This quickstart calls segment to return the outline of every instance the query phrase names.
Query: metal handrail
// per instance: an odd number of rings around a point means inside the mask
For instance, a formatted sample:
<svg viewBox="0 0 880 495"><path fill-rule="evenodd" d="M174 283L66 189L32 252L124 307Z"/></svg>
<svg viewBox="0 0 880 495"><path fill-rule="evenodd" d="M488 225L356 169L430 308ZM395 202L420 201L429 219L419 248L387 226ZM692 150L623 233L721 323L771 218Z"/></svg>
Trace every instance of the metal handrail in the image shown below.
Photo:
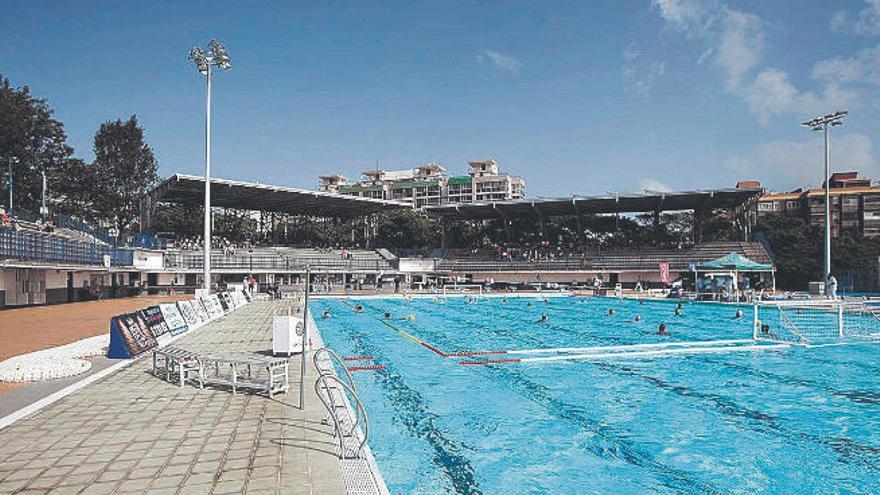
<svg viewBox="0 0 880 495"><path fill-rule="evenodd" d="M352 389L356 390L352 375L339 355L331 349L326 347L322 347L313 353L313 361L316 369L319 375L333 374L332 361L335 360L337 364L341 367L345 374ZM331 368L329 369L322 368L319 362L319 358L324 353L328 354L331 360Z"/></svg>
<svg viewBox="0 0 880 495"><path fill-rule="evenodd" d="M360 398L355 389L347 384L335 375L327 374L321 374L315 382L315 392L328 411L334 423L334 427L339 440L339 459L348 459L345 438L353 436L362 422L358 419L363 418L362 437L352 458L358 458L367 441L369 433L369 420L366 411ZM325 383L329 380L335 382L353 397L355 401L355 414L351 428L347 433L343 431L336 412L338 408L330 384ZM326 398L321 392L322 385L326 393ZM341 406L347 410L346 406Z"/></svg>

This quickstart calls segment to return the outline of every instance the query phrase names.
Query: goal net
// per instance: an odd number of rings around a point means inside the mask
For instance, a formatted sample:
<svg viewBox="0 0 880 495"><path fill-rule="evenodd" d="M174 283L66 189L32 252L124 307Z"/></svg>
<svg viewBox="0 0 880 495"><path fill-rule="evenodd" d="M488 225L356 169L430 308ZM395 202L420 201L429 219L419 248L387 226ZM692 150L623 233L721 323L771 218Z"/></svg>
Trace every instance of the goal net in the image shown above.
<svg viewBox="0 0 880 495"><path fill-rule="evenodd" d="M443 285L443 295L454 295L458 294L465 295L476 295L483 296L483 286L478 284L459 284L455 285Z"/></svg>
<svg viewBox="0 0 880 495"><path fill-rule="evenodd" d="M880 307L863 301L852 302L848 301L818 300L814 301L794 301L760 302L754 305L754 327L753 336L755 340L777 342L807 346L826 345L874 339L880 339Z"/></svg>

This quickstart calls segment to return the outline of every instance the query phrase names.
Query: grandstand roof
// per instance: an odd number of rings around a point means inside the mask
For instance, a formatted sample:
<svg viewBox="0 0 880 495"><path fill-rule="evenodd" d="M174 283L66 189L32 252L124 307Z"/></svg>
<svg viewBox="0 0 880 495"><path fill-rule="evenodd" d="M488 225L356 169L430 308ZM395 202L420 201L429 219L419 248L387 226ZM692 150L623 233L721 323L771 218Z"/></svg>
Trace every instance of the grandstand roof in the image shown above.
<svg viewBox="0 0 880 495"><path fill-rule="evenodd" d="M575 196L564 198L547 198L512 200L431 206L426 206L425 211L430 215L471 218L486 218L529 215L540 215L545 217L580 214L603 213L630 213L703 209L731 209L757 199L762 193L762 188L726 188L722 189L676 192L624 193L599 196Z"/></svg>
<svg viewBox="0 0 880 495"><path fill-rule="evenodd" d="M410 204L393 201L350 196L326 192L248 182L211 178L211 206L260 211L268 211L301 215L328 217L358 216L387 210L412 208ZM162 181L149 195L153 203L164 202L192 206L204 204L204 177L184 174L176 174Z"/></svg>

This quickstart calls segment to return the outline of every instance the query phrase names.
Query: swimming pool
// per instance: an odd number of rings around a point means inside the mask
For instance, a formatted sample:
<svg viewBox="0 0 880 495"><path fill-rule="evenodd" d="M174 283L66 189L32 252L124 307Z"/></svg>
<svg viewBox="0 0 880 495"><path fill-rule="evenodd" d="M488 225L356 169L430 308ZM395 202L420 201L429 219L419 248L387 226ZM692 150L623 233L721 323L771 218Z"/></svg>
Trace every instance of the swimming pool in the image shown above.
<svg viewBox="0 0 880 495"><path fill-rule="evenodd" d="M471 351L681 342L694 340L747 339L753 334L747 306L745 319L734 319L735 306L685 303L680 317L673 314L675 303L593 298L551 298L545 303L535 298L480 298L473 305L461 297L449 297L442 303L429 299L323 299L315 302L315 315L327 309L333 316L316 321L326 344L343 356L369 356L373 359L350 364L376 364L386 368L353 373L370 418L370 445L391 493L875 493L880 492L880 345L866 345L711 354L527 363L505 361L506 355L453 355ZM670 336L655 335L660 322L666 323ZM498 364L466 365L491 359L498 359ZM363 314L351 311L354 304L363 305ZM546 323L537 323L541 313L548 316Z"/></svg>

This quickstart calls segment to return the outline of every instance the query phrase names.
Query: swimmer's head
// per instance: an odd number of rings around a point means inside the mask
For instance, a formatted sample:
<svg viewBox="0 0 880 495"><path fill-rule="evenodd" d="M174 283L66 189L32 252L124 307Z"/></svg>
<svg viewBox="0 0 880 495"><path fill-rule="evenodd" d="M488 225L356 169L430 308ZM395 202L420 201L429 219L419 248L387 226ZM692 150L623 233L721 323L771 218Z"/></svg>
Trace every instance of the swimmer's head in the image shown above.
<svg viewBox="0 0 880 495"><path fill-rule="evenodd" d="M636 315L634 319L634 321L639 322L642 320L642 319L640 315Z"/></svg>
<svg viewBox="0 0 880 495"><path fill-rule="evenodd" d="M609 309L607 314L610 316L613 316L615 314L615 310L612 308L610 309Z"/></svg>
<svg viewBox="0 0 880 495"><path fill-rule="evenodd" d="M666 327L665 323L660 323L659 327L658 328L657 334L663 335L668 333L666 329Z"/></svg>
<svg viewBox="0 0 880 495"><path fill-rule="evenodd" d="M392 317L391 313L386 311L384 314L385 318L387 319L391 319Z"/></svg>

